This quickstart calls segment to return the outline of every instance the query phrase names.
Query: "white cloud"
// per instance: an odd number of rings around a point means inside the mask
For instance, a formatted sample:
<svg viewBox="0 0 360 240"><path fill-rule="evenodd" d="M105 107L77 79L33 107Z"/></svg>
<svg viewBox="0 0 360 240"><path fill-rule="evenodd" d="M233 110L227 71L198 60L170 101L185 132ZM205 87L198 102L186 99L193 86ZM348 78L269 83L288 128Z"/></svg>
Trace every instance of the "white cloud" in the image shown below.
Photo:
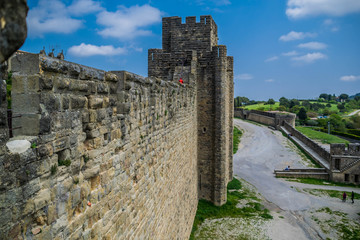
<svg viewBox="0 0 360 240"><path fill-rule="evenodd" d="M204 5L209 4L209 2L214 4L218 6L230 5L231 3L231 1L229 0L209 0L211 1L207 0L195 0L196 4L200 5Z"/></svg>
<svg viewBox="0 0 360 240"><path fill-rule="evenodd" d="M29 36L34 37L42 37L46 33L57 33L68 34L76 31L83 26L83 21L72 17L74 16L79 16L95 12L101 10L100 3L90 0L77 0L73 2L70 6L66 6L64 3L59 0L39 0L38 5L31 9L29 11L27 19L29 34Z"/></svg>
<svg viewBox="0 0 360 240"><path fill-rule="evenodd" d="M340 27L331 19L326 19L323 21L323 25L328 29L330 29L330 31L335 32L339 31Z"/></svg>
<svg viewBox="0 0 360 240"><path fill-rule="evenodd" d="M292 31L285 35L282 35L279 39L279 40L284 41L291 41L304 39L310 37L316 37L317 35L316 33L302 32L298 32Z"/></svg>
<svg viewBox="0 0 360 240"><path fill-rule="evenodd" d="M270 83L276 81L273 79L267 79L264 81Z"/></svg>
<svg viewBox="0 0 360 240"><path fill-rule="evenodd" d="M287 5L286 14L289 18L298 19L307 17L312 16L324 15L335 16L342 16L353 13L360 12L360 0L288 0Z"/></svg>
<svg viewBox="0 0 360 240"><path fill-rule="evenodd" d="M323 43L319 42L309 42L307 43L299 44L298 46L299 48L303 48L317 50L326 49L327 47L327 45Z"/></svg>
<svg viewBox="0 0 360 240"><path fill-rule="evenodd" d="M142 6L137 5L127 8L123 6L119 6L119 9L115 12L101 11L97 16L97 23L106 27L98 32L101 36L106 37L113 37L121 40L125 40L134 38L138 36L143 36L150 35L152 32L143 28L156 23L161 22L161 13L159 9L150 6L146 4Z"/></svg>
<svg viewBox="0 0 360 240"><path fill-rule="evenodd" d="M297 51L289 51L291 52L282 53L283 56L295 56L299 54Z"/></svg>
<svg viewBox="0 0 360 240"><path fill-rule="evenodd" d="M277 56L272 56L274 57L271 57L265 60L265 62L270 62L275 61L279 59Z"/></svg>
<svg viewBox="0 0 360 240"><path fill-rule="evenodd" d="M355 81L360 80L360 75L358 76L350 75L346 75L348 76L343 76L339 79L342 81L348 82L352 82Z"/></svg>
<svg viewBox="0 0 360 240"><path fill-rule="evenodd" d="M115 48L115 47L111 45L99 46L88 44L82 43L79 45L70 47L68 50L68 53L75 56L82 57L87 57L97 55L102 55L106 56L117 55L125 54L127 52L125 48L119 48L121 47Z"/></svg>
<svg viewBox="0 0 360 240"><path fill-rule="evenodd" d="M325 25L329 25L327 26L332 25L334 24L334 21L331 19L325 19L323 23Z"/></svg>
<svg viewBox="0 0 360 240"><path fill-rule="evenodd" d="M297 57L293 57L292 60L299 62L308 63L312 63L318 60L323 59L327 59L327 57L326 55L319 52L314 52L316 53L309 53L305 55Z"/></svg>
<svg viewBox="0 0 360 240"><path fill-rule="evenodd" d="M245 73L244 74L240 74L235 76L234 79L237 80L250 80L254 78L253 75Z"/></svg>
<svg viewBox="0 0 360 240"><path fill-rule="evenodd" d="M92 0L75 0L68 8L69 13L70 13L75 16L79 16L90 13L98 12L102 10L103 10L100 3Z"/></svg>

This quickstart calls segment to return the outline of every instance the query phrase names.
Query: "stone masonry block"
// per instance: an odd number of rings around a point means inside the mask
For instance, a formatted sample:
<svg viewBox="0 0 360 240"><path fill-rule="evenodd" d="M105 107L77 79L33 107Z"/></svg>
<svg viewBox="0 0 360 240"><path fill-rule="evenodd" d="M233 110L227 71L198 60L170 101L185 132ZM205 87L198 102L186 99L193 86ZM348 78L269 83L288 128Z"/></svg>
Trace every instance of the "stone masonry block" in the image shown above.
<svg viewBox="0 0 360 240"><path fill-rule="evenodd" d="M107 84L103 83L97 83L97 93L107 93L109 92L109 88Z"/></svg>
<svg viewBox="0 0 360 240"><path fill-rule="evenodd" d="M89 107L91 109L97 109L102 107L103 105L103 98L94 96L90 96L88 99Z"/></svg>
<svg viewBox="0 0 360 240"><path fill-rule="evenodd" d="M52 90L54 83L53 84L53 79L44 77L40 77L42 78L39 78L39 88L42 90Z"/></svg>
<svg viewBox="0 0 360 240"><path fill-rule="evenodd" d="M39 85L39 77L37 76L28 76L25 81L26 81L25 84L26 88L25 91L28 92L38 92L40 90Z"/></svg>
<svg viewBox="0 0 360 240"><path fill-rule="evenodd" d="M118 80L118 78L116 74L110 72L106 72L105 76L105 80L108 81L117 82Z"/></svg>
<svg viewBox="0 0 360 240"><path fill-rule="evenodd" d="M40 69L39 68L39 55L37 54L33 54L27 53L25 54L18 54L14 56L16 57L11 58L9 62L9 68L10 68L12 72L16 73L17 72L21 72L21 74L26 75L30 75L39 73Z"/></svg>
<svg viewBox="0 0 360 240"><path fill-rule="evenodd" d="M64 149L69 147L69 142L70 142L68 137L62 137L64 138L57 139L53 142L53 146L54 152L58 152L64 150Z"/></svg>
<svg viewBox="0 0 360 240"><path fill-rule="evenodd" d="M19 94L23 94L27 91L25 91L26 87L25 86L26 76L13 74L12 77L12 94L16 94L15 93Z"/></svg>
<svg viewBox="0 0 360 240"><path fill-rule="evenodd" d="M86 97L76 96L72 96L71 99L71 109L78 109L85 108L83 107L87 106L87 103L88 101Z"/></svg>
<svg viewBox="0 0 360 240"><path fill-rule="evenodd" d="M90 88L88 84L86 84L86 82L78 80L72 80L71 79L69 88L71 91L75 91L88 92L89 88Z"/></svg>
<svg viewBox="0 0 360 240"><path fill-rule="evenodd" d="M34 114L35 113L39 113L40 109L39 105L40 103L40 95L36 93L20 94L14 94L16 93L12 94L12 107L16 112L21 113L30 113Z"/></svg>
<svg viewBox="0 0 360 240"><path fill-rule="evenodd" d="M13 133L15 137L16 136L23 135L31 136L35 136L39 135L40 131L40 121L41 115L39 114L21 114L23 115L19 118L14 118L13 121L13 128L22 127L18 129L14 129Z"/></svg>
<svg viewBox="0 0 360 240"><path fill-rule="evenodd" d="M42 93L40 96L40 101L43 105L44 103L45 109L49 112L60 111L61 107L61 96L57 94L55 95L51 93Z"/></svg>

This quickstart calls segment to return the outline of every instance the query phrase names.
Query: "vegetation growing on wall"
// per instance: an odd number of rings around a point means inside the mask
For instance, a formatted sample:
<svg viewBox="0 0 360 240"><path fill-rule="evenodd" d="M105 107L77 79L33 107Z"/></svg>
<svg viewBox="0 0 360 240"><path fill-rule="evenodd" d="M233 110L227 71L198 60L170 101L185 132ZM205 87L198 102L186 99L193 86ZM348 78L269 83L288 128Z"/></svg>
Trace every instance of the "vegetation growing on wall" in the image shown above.
<svg viewBox="0 0 360 240"><path fill-rule="evenodd" d="M242 133L238 128L234 126L233 133L233 154L235 154L237 152L239 143L240 143L240 138L242 134Z"/></svg>

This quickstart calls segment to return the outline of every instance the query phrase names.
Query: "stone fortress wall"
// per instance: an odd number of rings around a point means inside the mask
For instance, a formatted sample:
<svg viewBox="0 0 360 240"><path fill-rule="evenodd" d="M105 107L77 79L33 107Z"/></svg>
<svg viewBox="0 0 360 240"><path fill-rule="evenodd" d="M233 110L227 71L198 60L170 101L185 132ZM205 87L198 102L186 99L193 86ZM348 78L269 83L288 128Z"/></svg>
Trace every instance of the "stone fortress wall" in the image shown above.
<svg viewBox="0 0 360 240"><path fill-rule="evenodd" d="M193 17L185 24L181 24L181 18L164 18L163 23L168 30L163 33L171 39L184 39L184 43L194 43L192 48L188 45L177 48L182 42L173 40L174 49L167 48L168 41L163 42L163 50L149 50L149 58L154 57L159 62L149 62L149 79L125 71L107 72L39 54L19 52L9 61L8 72L12 73L12 101L13 115L22 117L13 119L14 139L27 139L33 146L21 153L10 152L6 145L9 141L5 101L1 101L0 148L0 239L186 239L190 234L199 198L207 199L218 205L226 203L226 185L232 177L232 113L233 105L232 58L226 56L226 47L216 45L217 38L216 25L210 16L202 16L200 24L195 22ZM177 57L165 61L160 54L186 56L185 61L179 62ZM202 47L206 38L210 38L210 46ZM186 33L195 25L200 26L191 34ZM184 78L184 85L178 82L178 76ZM167 62L169 66L156 67Z"/></svg>
<svg viewBox="0 0 360 240"><path fill-rule="evenodd" d="M308 147L325 160L327 164L325 165L321 162L317 162L324 167L328 174L329 179L336 182L351 183L359 185L360 183L360 144L356 143L355 144L351 143L347 146L344 144L330 144L330 152L325 149L315 142L304 135L289 124L285 122L284 126L286 130L302 142Z"/></svg>
<svg viewBox="0 0 360 240"><path fill-rule="evenodd" d="M346 147L345 144L331 144L330 155L331 153L331 161L330 165L331 173L331 177L333 181L349 183L353 183L359 185L360 183L360 144L350 144Z"/></svg>
<svg viewBox="0 0 360 240"><path fill-rule="evenodd" d="M294 127L295 123L296 115L291 113L287 113L285 114L268 112L255 110L246 110L239 108L235 108L234 111L234 116L240 118L255 121L264 124L272 126L276 128L280 126L284 125L285 122L289 124Z"/></svg>

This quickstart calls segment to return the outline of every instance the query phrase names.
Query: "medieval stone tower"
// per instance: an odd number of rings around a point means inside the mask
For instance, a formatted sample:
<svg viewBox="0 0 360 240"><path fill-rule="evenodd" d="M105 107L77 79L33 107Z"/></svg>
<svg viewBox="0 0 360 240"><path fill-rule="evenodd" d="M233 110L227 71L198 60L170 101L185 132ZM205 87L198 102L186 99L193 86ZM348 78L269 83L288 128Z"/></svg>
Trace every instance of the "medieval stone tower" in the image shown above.
<svg viewBox="0 0 360 240"><path fill-rule="evenodd" d="M218 206L226 202L226 185L232 178L232 134L233 126L232 122L233 114L233 57L227 56L226 46L218 44L217 26L211 16L200 16L200 22L196 22L196 17L186 17L186 23L182 23L181 17L173 17L163 18L162 49L148 49L148 77L158 77L168 81L179 81L180 77L186 84L192 84L196 86L197 91L197 133L197 137L198 188L199 198L211 201Z"/></svg>

